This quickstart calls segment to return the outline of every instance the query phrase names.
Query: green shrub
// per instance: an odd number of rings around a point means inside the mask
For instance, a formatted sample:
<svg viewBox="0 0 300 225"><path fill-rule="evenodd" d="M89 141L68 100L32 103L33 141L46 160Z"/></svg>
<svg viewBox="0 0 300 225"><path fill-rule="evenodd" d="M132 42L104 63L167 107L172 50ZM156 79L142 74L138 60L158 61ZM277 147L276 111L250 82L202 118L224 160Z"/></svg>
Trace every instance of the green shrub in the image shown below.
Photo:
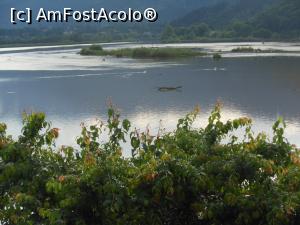
<svg viewBox="0 0 300 225"><path fill-rule="evenodd" d="M218 60L222 59L222 55L218 53L214 53L213 56L213 57L214 60Z"/></svg>
<svg viewBox="0 0 300 225"><path fill-rule="evenodd" d="M109 109L107 123L100 123L82 129L81 136L77 139L78 149L64 146L59 148L54 147L55 140L59 135L59 130L50 126L42 112L24 116L22 134L17 140L13 140L6 132L6 124L0 124L0 220L2 224L47 224L56 225L60 224L113 225L201 225L222 224L226 225L239 224L251 225L298 224L300 209L300 162L299 151L287 142L283 136L285 125L281 119L273 127L274 137L271 142L263 133L255 136L251 130L251 119L241 118L221 123L220 106L217 105L210 116L208 126L195 130L192 125L198 113L198 109L178 121L177 129L173 132L153 136L146 132L140 133L132 129L129 120L120 120L120 115L113 109ZM126 159L122 155L122 143L127 140L131 143L132 157ZM239 142L232 132L238 129L244 129L244 140ZM104 130L110 133L108 141L102 142L101 135Z"/></svg>

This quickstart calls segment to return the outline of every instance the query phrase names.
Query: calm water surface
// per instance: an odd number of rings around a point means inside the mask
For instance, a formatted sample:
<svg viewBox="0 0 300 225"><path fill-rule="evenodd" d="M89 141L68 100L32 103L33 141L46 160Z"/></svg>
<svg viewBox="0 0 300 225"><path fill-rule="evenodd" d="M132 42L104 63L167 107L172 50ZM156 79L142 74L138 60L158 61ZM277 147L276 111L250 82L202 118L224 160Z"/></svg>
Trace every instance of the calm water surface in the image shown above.
<svg viewBox="0 0 300 225"><path fill-rule="evenodd" d="M285 134L291 142L300 146L300 57L293 56L243 57L230 57L230 53L220 61L214 61L210 58L198 58L186 60L163 61L122 59L91 57L84 57L77 55L78 49L70 49L34 50L30 49L20 52L16 49L5 51L0 55L0 121L8 123L10 133L16 136L20 133L21 123L21 115L23 111L42 111L46 113L53 126L61 128L61 136L58 144L66 144L75 145L75 138L80 134L80 122L93 123L97 117L105 121L108 99L118 106L123 116L129 118L137 128L143 129L150 124L151 131L156 132L161 123L168 131L174 129L178 119L193 109L195 105L200 105L202 113L197 121L197 126L205 125L208 115L216 101L220 100L224 103L223 120L243 116L253 117L255 131L264 131L270 134L272 125L278 116L282 116L286 119L288 126ZM182 90L162 93L156 89L161 86L183 86Z"/></svg>

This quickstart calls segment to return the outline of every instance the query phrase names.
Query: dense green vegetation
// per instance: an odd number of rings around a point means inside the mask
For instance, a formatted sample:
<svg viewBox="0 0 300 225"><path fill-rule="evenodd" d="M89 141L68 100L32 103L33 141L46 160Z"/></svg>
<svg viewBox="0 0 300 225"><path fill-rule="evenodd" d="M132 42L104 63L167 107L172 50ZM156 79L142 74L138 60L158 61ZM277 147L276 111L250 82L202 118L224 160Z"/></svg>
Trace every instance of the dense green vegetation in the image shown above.
<svg viewBox="0 0 300 225"><path fill-rule="evenodd" d="M286 40L299 40L300 34L300 2L297 0L266 0L268 1L254 0L250 1L246 0L228 2L224 1L212 6L199 8L183 17L176 20L165 28L162 37L162 41L167 42L190 41L217 41L236 40L241 41Z"/></svg>
<svg viewBox="0 0 300 225"><path fill-rule="evenodd" d="M243 118L225 122L221 122L220 106L217 105L210 116L207 127L197 129L191 128L198 110L179 120L176 131L169 133L161 133L155 136L150 135L148 131L141 133L131 128L129 120L120 120L120 116L114 109L109 109L107 123L100 122L88 127L83 125L81 135L77 140L80 149L65 146L58 148L54 147L55 140L59 135L59 130L50 126L42 112L24 116L22 134L16 141L6 134L6 124L0 124L0 220L2 224L19 224L114 225L118 224L123 225L209 225L214 224L235 225L271 225L298 224L300 212L300 159L298 149L288 143L284 136L285 123L280 119L273 126L274 136L271 142L264 133L254 136L251 130L251 119ZM131 144L132 158L122 157L122 147L128 135ZM244 139L240 141L232 134L237 130L244 130ZM109 132L109 137L107 141L101 138L103 132Z"/></svg>
<svg viewBox="0 0 300 225"><path fill-rule="evenodd" d="M170 58L191 57L203 55L205 54L199 51L187 48L159 48L151 47L145 48L147 47L133 48L128 48L109 50L104 50L101 46L97 45L92 45L90 46L82 49L80 52L81 55L104 56L126 57L135 58Z"/></svg>

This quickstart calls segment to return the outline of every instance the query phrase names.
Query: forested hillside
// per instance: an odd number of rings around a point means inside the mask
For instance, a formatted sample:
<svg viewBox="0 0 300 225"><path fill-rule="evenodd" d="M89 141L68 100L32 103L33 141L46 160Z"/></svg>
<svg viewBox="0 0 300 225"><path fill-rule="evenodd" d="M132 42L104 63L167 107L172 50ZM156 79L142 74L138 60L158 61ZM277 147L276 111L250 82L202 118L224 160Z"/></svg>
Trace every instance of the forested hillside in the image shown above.
<svg viewBox="0 0 300 225"><path fill-rule="evenodd" d="M172 24L183 25L183 26L195 24L204 23L215 28L219 28L232 22L236 20L245 20L252 17L252 16L268 7L273 4L279 1L277 0L263 0L265 1L257 0L241 0L235 1L237 0L232 0L230 1L223 1L217 4L210 6L202 7L191 12L185 15L184 17L176 19Z"/></svg>
<svg viewBox="0 0 300 225"><path fill-rule="evenodd" d="M281 35L286 37L293 36L300 36L300 0L281 0L280 3L268 8L268 9L259 14L254 17L253 21L251 21L253 26L260 28L267 29L273 32Z"/></svg>
<svg viewBox="0 0 300 225"><path fill-rule="evenodd" d="M167 26L162 36L162 40L167 41L183 41L221 39L222 40L277 40L298 40L300 36L300 1L294 0L268 0L264 1L256 0L251 1L243 0L232 2L222 2L215 5L214 6L202 7L188 14L181 18L175 20L171 24L171 26Z"/></svg>

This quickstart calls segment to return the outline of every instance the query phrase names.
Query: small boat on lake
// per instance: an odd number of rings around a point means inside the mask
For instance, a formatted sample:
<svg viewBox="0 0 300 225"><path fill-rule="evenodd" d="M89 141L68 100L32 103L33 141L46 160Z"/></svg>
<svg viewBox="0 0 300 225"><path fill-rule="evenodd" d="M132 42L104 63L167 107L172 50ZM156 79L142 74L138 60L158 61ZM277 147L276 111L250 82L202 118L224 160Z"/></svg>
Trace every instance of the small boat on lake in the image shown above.
<svg viewBox="0 0 300 225"><path fill-rule="evenodd" d="M182 86L179 86L175 87L160 87L159 86L158 91L163 92L174 91L182 89Z"/></svg>

